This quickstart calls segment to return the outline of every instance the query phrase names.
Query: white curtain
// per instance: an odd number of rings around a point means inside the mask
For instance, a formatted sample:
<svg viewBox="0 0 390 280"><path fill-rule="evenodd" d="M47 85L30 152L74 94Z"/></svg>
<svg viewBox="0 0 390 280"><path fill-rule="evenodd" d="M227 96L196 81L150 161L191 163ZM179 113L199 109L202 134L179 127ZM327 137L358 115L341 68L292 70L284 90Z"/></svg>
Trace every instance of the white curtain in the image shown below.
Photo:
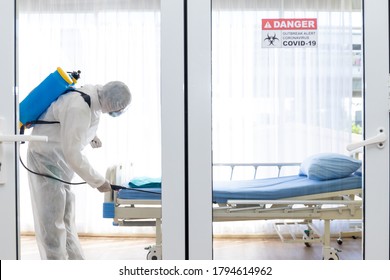
<svg viewBox="0 0 390 280"><path fill-rule="evenodd" d="M92 84L102 84L114 80L124 81L129 87L133 96L132 103L126 113L117 119L103 115L97 132L103 143L102 149L86 148L85 153L96 169L104 176L107 168L114 164L123 163L130 167L128 176L161 176L160 111L160 0L154 0L33 0L18 0L18 78L20 101L47 76L59 67L66 71L81 70L81 78L77 85ZM130 231L133 229L113 227L111 220L102 218L103 195L86 185L72 187L76 194L76 220L79 233L117 233ZM20 167L21 185L20 198L21 204L21 231L33 231L33 224L26 171ZM22 144L21 155L25 160L26 147ZM149 227L138 231L154 232Z"/></svg>
<svg viewBox="0 0 390 280"><path fill-rule="evenodd" d="M311 154L322 152L334 152L346 154L346 145L351 142L352 113L352 14L357 4L352 0L325 1L321 0L269 0L235 1L213 0L212 18L213 116L213 150L214 162L299 162ZM318 48L262 48L261 20L267 18L318 18Z"/></svg>

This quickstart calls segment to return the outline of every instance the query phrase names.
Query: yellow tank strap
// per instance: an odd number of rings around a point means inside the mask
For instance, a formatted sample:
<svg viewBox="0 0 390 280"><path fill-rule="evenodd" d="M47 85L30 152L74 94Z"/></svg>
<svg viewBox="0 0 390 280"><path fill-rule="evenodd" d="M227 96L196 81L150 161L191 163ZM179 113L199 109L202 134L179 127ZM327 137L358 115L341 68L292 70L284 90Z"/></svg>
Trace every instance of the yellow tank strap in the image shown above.
<svg viewBox="0 0 390 280"><path fill-rule="evenodd" d="M72 83L73 85L73 82L69 76L62 68L58 67L57 66L57 70L58 72L61 76L67 83L71 85Z"/></svg>

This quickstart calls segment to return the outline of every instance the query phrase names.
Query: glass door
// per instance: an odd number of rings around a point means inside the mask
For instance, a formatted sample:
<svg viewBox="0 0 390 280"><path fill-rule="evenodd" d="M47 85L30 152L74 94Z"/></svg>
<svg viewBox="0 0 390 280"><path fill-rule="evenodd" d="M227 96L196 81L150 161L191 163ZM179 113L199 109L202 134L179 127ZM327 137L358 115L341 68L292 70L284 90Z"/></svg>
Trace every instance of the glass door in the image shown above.
<svg viewBox="0 0 390 280"><path fill-rule="evenodd" d="M373 136L363 138L363 131L369 132L369 113L363 102L373 102L368 83L373 84L378 77L367 80L375 71L364 66L377 58L372 54L374 47L362 39L374 34L371 19L363 11L363 1L234 1L212 0L212 79L213 219L213 259L363 259L371 249L366 235L370 232L367 213L377 204L367 204L366 198L371 191L366 160L374 153L381 153L384 166L388 164L386 149L370 146L365 149L349 145ZM386 102L385 80L381 79L381 98ZM280 250L262 248L272 239ZM387 173L382 173L384 183L381 187L388 194ZM387 106L379 120L387 127ZM388 212L385 211L384 223L388 226ZM382 69L382 78L387 75L388 69ZM233 237L235 242L222 242ZM383 203L388 206L389 201L385 199Z"/></svg>
<svg viewBox="0 0 390 280"><path fill-rule="evenodd" d="M150 92L161 92L162 142L162 167L152 164L154 172L148 173L146 165L134 173L142 165L130 164L131 173L123 176L126 180L134 175L162 176L165 191L162 200L166 234L162 235L164 246L163 255L165 259L273 258L258 254L261 243L251 247L249 256L242 245L237 246L232 258L228 249L224 255L218 243L221 237L240 234L275 234L274 228L280 228L291 222L300 235L289 229L297 238L298 245L283 238L277 244L321 251L308 258L344 259L344 249L351 239L343 234L353 229L362 250L358 258L371 259L389 259L389 195L387 131L388 127L388 3L368 1L279 1L165 0L157 3L161 8L161 50L161 89L157 86ZM119 58L113 54L135 47L144 54L145 48L122 37L112 49L101 46L114 40L117 24L126 21L120 28L143 19L142 28L147 28L148 32L135 33L141 36L141 42L148 38L158 46L159 7L149 8L155 1L142 1L130 19L123 10L123 1L114 7L110 2L105 10L97 0L93 6L97 12L91 16L84 4L66 5L64 1L56 1L58 8L50 0L24 6L25 15L18 9L18 23L40 22L43 32L59 44L37 50L44 60L61 58L61 50L72 55L63 57L61 67L83 70L85 79L92 81L117 77L142 82L141 76L147 76L144 67L129 66L125 61L133 61L129 53ZM349 178L360 177L362 188L353 193L344 190L334 191L327 184L328 197L304 193L282 202L276 198L231 197L226 200L216 195L222 181L229 181L231 191L236 190L236 181L276 179L293 176L312 177L312 156L331 154L330 171L323 166L324 158L320 158L321 167L314 176L333 176L351 165ZM39 60L33 70L18 70L21 100L28 89L20 82L31 74L38 81L53 70L49 65L43 69ZM115 145L108 148L129 164L126 153L121 150L130 141L143 141L130 135L114 139ZM15 241L10 251L18 250L18 229L17 215L9 221L17 224L16 233L9 230L2 232L12 237L3 239L8 246L10 239ZM48 37L31 37L26 27L24 46L44 45ZM158 99L139 110L156 116ZM155 161L158 145L144 153ZM101 212L101 196L95 193L96 211ZM16 201L17 193L4 195L5 201ZM335 153L342 161L341 167L334 170ZM32 59L27 51L19 54L18 60ZM129 68L130 77L120 70L118 64ZM284 247L275 258L287 259ZM49 29L56 24L64 28L60 33ZM8 109L16 106L13 100L2 104ZM146 136L158 136L159 130L152 132L146 128ZM6 15L13 15L12 5L6 6ZM11 45L3 53L13 58ZM122 227L118 230L127 234L134 229ZM110 152L107 164L117 160ZM81 228L89 218L82 214ZM29 215L25 210L21 209L22 220ZM351 143L358 143L354 150L348 151ZM113 143L112 135L107 135L105 140ZM78 63L90 58L83 68ZM110 220L106 220L105 229L112 226ZM126 118L122 124L127 127L129 122L135 124ZM3 26L13 26L9 18ZM102 21L103 33L96 29ZM155 79L159 80L160 74L152 72ZM142 58L150 64L150 55ZM95 45L90 38L100 38ZM12 59L2 67L12 66ZM145 117L146 124L155 118ZM91 54L100 50L103 56ZM319 180L329 184L330 178ZM115 128L107 123L109 132ZM3 34L13 34L8 28ZM91 19L96 22L85 27ZM340 232L342 244L337 243ZM152 39L144 34L157 35ZM153 85L144 82L147 89ZM378 29L384 34L378 37ZM16 214L20 209L15 205Z"/></svg>
<svg viewBox="0 0 390 280"><path fill-rule="evenodd" d="M126 258L133 259L161 259L162 255L161 240L162 236L161 219L161 90L161 1L90 1L86 2L70 1L39 1L19 0L17 4L18 30L18 77L21 101L50 74L60 67L65 71L82 71L75 87L82 91L92 85L99 90L101 86L111 81L120 81L128 85L132 95L132 101L127 111L117 119L101 113L99 126L96 134L103 144L98 150L87 144L83 152L95 170L115 184L127 187L147 183L154 188L148 191L128 193L128 198L124 192L112 192L103 194L86 185L71 187L76 196L76 227L79 234L86 235L148 236L157 235L156 239L144 244ZM21 166L21 225L20 230L22 234L36 232L34 225L28 180L28 171ZM144 195L147 202L142 204L128 204L128 199L138 195ZM26 163L27 145L21 145L22 160ZM22 251L22 259L38 257ZM73 182L84 181L76 175ZM86 257L92 259L96 257L86 252ZM31 129L24 132L29 135Z"/></svg>
<svg viewBox="0 0 390 280"><path fill-rule="evenodd" d="M185 172L184 97L183 93L184 77L184 2L179 0L149 1L92 1L85 3L62 1L36 1L21 0L5 5L1 33L10 45L2 45L2 53L5 57L1 70L8 83L1 84L12 94L17 76L20 87L20 96L9 95L1 104L6 118L17 120L18 102L23 100L29 92L59 66L66 71L81 70L81 77L76 86L105 83L110 80L121 80L128 84L133 95L133 100L129 110L118 122L104 118L98 131L105 148L95 151L88 147L85 152L96 169L113 183L126 187L134 177L143 188L146 181L156 189L136 192L140 196L135 198L141 204L128 203L135 197L121 198L118 193L107 193L103 196L89 188L74 188L78 198L77 206L77 231L87 233L119 234L128 237L134 234L155 235L154 244L143 251L144 245L140 244L140 251L132 250L127 259L185 259L185 217L184 200ZM9 171L4 190L2 208L16 210L4 222L2 236L5 258L20 258L24 259L39 258L37 251L20 255L19 238L21 233L34 232L26 170L21 168L21 200L23 207L18 207L19 176ZM18 174L18 156L7 152L8 157ZM25 163L26 146L22 146L21 157ZM16 135L18 124L14 123L11 128ZM166 184L166 194L161 192L161 184ZM15 37L14 22L19 24ZM17 59L15 54L16 42L18 46ZM166 226L162 228L162 215ZM17 71L13 70L17 61L18 65ZM24 134L30 134L31 130L27 130ZM163 238L165 250L161 246Z"/></svg>

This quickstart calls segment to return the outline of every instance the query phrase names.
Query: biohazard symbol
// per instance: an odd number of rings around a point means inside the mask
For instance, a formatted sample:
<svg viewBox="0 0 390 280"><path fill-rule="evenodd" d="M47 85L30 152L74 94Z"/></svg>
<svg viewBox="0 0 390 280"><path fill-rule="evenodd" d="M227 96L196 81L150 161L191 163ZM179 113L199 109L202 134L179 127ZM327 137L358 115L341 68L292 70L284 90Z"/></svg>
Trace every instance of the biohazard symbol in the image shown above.
<svg viewBox="0 0 390 280"><path fill-rule="evenodd" d="M269 46L273 45L274 47L274 44L275 40L279 40L276 36L276 34L275 34L272 36L270 36L267 32L267 36L264 40L264 41L268 41L269 44L267 45Z"/></svg>

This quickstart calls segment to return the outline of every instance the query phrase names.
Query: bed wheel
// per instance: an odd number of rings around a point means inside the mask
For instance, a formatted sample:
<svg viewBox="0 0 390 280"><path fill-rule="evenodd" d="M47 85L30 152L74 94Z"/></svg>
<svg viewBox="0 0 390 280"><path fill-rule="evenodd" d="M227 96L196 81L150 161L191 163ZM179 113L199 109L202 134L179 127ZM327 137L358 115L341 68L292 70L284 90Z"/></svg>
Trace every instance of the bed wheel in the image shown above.
<svg viewBox="0 0 390 280"><path fill-rule="evenodd" d="M159 259L155 252L149 252L147 255L147 260L159 260Z"/></svg>
<svg viewBox="0 0 390 280"><path fill-rule="evenodd" d="M338 244L341 245L342 245L342 242L343 244L342 238L338 238L337 241Z"/></svg>
<svg viewBox="0 0 390 280"><path fill-rule="evenodd" d="M334 248L323 248L323 260L339 260L339 257L338 252L340 252L341 251Z"/></svg>
<svg viewBox="0 0 390 280"><path fill-rule="evenodd" d="M334 254L336 255L329 257L331 258L325 259L328 260L339 260L339 258L338 254ZM323 259L324 261L324 258Z"/></svg>
<svg viewBox="0 0 390 280"><path fill-rule="evenodd" d="M304 240L314 240L314 234L312 230L310 229L306 230L304 230L303 239ZM304 242L305 246L307 247L311 247L311 242Z"/></svg>
<svg viewBox="0 0 390 280"><path fill-rule="evenodd" d="M155 245L151 246L144 248L149 251L147 254L147 260L161 260L162 258L162 253L161 246L160 246Z"/></svg>

